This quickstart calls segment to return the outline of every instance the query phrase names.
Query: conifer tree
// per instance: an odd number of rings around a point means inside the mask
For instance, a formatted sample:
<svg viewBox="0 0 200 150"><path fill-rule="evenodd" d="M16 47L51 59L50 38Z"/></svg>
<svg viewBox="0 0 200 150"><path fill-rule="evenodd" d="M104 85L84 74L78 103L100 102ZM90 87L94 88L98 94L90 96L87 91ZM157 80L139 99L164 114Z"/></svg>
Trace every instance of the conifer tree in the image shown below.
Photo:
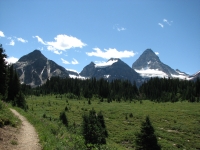
<svg viewBox="0 0 200 150"><path fill-rule="evenodd" d="M0 46L0 95L2 95L3 100L6 100L7 96L7 81L8 83L7 74L7 63L5 59L7 58L7 54L6 56L5 51L3 48L1 43Z"/></svg>
<svg viewBox="0 0 200 150"><path fill-rule="evenodd" d="M14 100L14 105L21 108L25 110L27 109L27 106L26 101L24 95L20 90L19 92L16 96Z"/></svg>
<svg viewBox="0 0 200 150"><path fill-rule="evenodd" d="M9 71L8 76L8 94L7 101L13 101L15 96L17 95L14 95L14 90L15 90L13 85L14 85L13 81L14 83L14 74L13 65L11 65L8 69L8 73Z"/></svg>
<svg viewBox="0 0 200 150"><path fill-rule="evenodd" d="M60 113L60 119L65 126L68 127L68 120L66 115L64 111Z"/></svg>
<svg viewBox="0 0 200 150"><path fill-rule="evenodd" d="M85 144L98 144L96 145L106 144L106 138L105 127L105 123L102 122L103 116L103 115L99 117L98 116L96 113L96 112L93 108L91 111L90 109L89 115L84 114L83 117L83 135L85 140Z"/></svg>
<svg viewBox="0 0 200 150"><path fill-rule="evenodd" d="M150 121L149 116L147 116L145 122L142 122L141 127L140 133L137 133L136 136L136 141L135 139L136 146L136 150L160 150L161 148L158 143L157 140L156 135L154 133L154 129Z"/></svg>

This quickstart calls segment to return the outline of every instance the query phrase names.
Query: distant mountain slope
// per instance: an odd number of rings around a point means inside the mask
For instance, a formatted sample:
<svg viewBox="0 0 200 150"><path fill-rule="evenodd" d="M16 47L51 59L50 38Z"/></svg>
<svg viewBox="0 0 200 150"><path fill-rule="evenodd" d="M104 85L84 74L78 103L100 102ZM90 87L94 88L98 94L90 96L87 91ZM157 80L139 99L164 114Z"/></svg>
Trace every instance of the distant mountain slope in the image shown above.
<svg viewBox="0 0 200 150"><path fill-rule="evenodd" d="M196 81L198 77L200 80L200 71L199 71L194 74L190 76L189 77L190 80Z"/></svg>
<svg viewBox="0 0 200 150"><path fill-rule="evenodd" d="M107 81L111 81L115 79L129 80L133 82L134 81L138 82L142 79L138 73L136 72L130 67L125 63L119 59L117 58L110 58L106 63L102 64L96 64L92 62L90 64L83 68L83 69L80 74L80 75L86 77L91 78L93 77L98 79L103 78L109 80Z"/></svg>
<svg viewBox="0 0 200 150"><path fill-rule="evenodd" d="M14 67L16 70L19 76L21 83L29 84L29 85L33 86L37 86L47 82L45 81L53 76L65 77L69 77L69 75L65 68L62 67L58 65L53 61L52 60L48 60L39 50L34 50L34 51L26 55L21 57L14 65Z"/></svg>
<svg viewBox="0 0 200 150"><path fill-rule="evenodd" d="M137 72L143 77L145 78L154 77L163 77L167 78L170 77L175 78L188 79L189 75L177 69L177 70L172 69L172 68L165 64L161 62L159 58L151 49L146 49L139 58L133 63L132 68Z"/></svg>

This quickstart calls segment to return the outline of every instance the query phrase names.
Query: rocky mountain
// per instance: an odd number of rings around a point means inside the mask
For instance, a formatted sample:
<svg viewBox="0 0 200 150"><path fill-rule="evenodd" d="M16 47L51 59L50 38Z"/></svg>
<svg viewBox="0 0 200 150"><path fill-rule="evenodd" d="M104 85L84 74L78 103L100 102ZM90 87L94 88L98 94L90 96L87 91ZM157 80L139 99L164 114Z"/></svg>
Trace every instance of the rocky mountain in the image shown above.
<svg viewBox="0 0 200 150"><path fill-rule="evenodd" d="M100 64L96 64L93 62L90 63L90 64L83 68L83 69L80 74L80 75L85 77L87 78L91 78L93 77L98 79L103 78L109 80L107 81L111 81L115 79L129 80L133 82L133 81L140 82L142 78L141 78L139 74L132 69L132 68L122 61L120 59L116 58L111 58L105 63Z"/></svg>
<svg viewBox="0 0 200 150"><path fill-rule="evenodd" d="M196 81L198 77L200 80L200 71L198 71L198 72L190 76L189 77L190 80Z"/></svg>
<svg viewBox="0 0 200 150"><path fill-rule="evenodd" d="M34 50L34 51L22 57L14 64L13 65L17 72L19 76L21 83L24 83L33 86L33 87L36 86L40 85L46 82L46 80L52 77L53 76L57 76L65 78L65 77L69 77L69 75L68 71L64 68L58 65L53 61L48 59L38 50Z"/></svg>
<svg viewBox="0 0 200 150"><path fill-rule="evenodd" d="M167 65L161 62L159 58L151 49L146 49L139 58L133 63L132 68L144 78L156 77L167 78L169 77L172 78L188 79L189 75L177 69L175 70L170 67Z"/></svg>

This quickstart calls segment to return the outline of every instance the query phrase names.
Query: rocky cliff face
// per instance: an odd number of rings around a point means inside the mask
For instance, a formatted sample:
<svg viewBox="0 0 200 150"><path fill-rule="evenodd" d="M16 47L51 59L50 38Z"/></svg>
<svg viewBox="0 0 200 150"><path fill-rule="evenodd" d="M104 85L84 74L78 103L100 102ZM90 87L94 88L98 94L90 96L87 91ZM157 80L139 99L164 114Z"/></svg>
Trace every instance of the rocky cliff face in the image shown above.
<svg viewBox="0 0 200 150"><path fill-rule="evenodd" d="M102 64L96 64L92 62L90 64L83 68L83 69L80 74L82 76L90 78L96 78L98 79L103 78L109 80L107 81L111 81L115 79L129 80L133 82L133 81L140 82L142 78L141 79L140 75L136 72L130 67L125 63L119 59L117 58L110 58L106 63Z"/></svg>
<svg viewBox="0 0 200 150"><path fill-rule="evenodd" d="M65 78L65 77L69 77L69 75L65 68L62 67L58 65L53 61L52 60L48 60L39 50L34 50L34 51L20 58L14 65L14 70L15 68L19 76L21 83L24 83L33 86L33 87L36 86L40 85L46 82L46 80L51 78L53 76L57 76Z"/></svg>

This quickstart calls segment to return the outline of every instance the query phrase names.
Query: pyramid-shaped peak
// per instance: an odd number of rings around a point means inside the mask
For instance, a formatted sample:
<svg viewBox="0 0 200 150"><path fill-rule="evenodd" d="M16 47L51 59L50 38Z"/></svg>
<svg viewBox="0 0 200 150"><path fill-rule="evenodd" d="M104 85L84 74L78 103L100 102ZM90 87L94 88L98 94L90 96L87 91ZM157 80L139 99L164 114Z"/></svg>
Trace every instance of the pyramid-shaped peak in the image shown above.
<svg viewBox="0 0 200 150"><path fill-rule="evenodd" d="M160 59L159 58L155 53L154 51L150 49L146 49L138 59L133 63L132 68L134 69L138 69L145 68L148 64L149 68L151 65L161 63Z"/></svg>
<svg viewBox="0 0 200 150"><path fill-rule="evenodd" d="M148 55L158 57L152 49L147 49L142 53L141 57L143 55Z"/></svg>
<svg viewBox="0 0 200 150"><path fill-rule="evenodd" d="M121 59L118 58L111 58L107 61L117 61Z"/></svg>
<svg viewBox="0 0 200 150"><path fill-rule="evenodd" d="M41 51L36 49L32 52L30 53L40 53L41 55Z"/></svg>
<svg viewBox="0 0 200 150"><path fill-rule="evenodd" d="M30 61L34 61L38 59L42 59L40 58L45 59L47 59L41 52L40 50L35 50L30 53L26 55L25 55L18 60L20 62Z"/></svg>

